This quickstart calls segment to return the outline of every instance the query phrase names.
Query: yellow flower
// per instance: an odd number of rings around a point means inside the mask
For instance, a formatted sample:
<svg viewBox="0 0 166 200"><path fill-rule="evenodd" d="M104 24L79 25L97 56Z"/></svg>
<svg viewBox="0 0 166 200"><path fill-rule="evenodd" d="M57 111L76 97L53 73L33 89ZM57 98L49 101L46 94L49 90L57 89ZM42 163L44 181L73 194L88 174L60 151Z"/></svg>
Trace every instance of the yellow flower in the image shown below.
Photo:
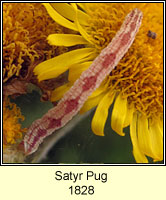
<svg viewBox="0 0 166 200"><path fill-rule="evenodd" d="M21 127L20 120L23 121L24 119L24 118L21 114L20 110L16 105L16 104L10 102L9 99L6 98L3 102L3 147L7 148L8 147L19 143L23 137L23 133L24 133L26 129L22 129Z"/></svg>
<svg viewBox="0 0 166 200"><path fill-rule="evenodd" d="M52 45L71 46L80 45L80 48L75 49L39 64L34 70L35 73L38 77L39 81L54 78L69 69L69 82L53 91L51 98L52 102L60 99L67 90L72 86L74 81L78 79L81 73L86 70L103 48L107 46L119 29L126 15L134 8L139 8L143 13L143 22L132 46L109 76L105 79L101 85L88 99L81 110L82 113L96 106L97 108L92 121L92 129L95 134L100 135L104 135L104 128L107 118L110 105L114 102L113 112L111 118L111 128L120 135L124 136L123 128L130 125L130 133L133 146L133 152L136 162L141 163L148 163L147 156L152 157L154 161L159 161L163 160L163 20L163 3L80 3L76 4L58 3L44 4L49 14L56 22L65 27L74 30L76 34L52 34L48 36L48 42ZM156 40L148 35L149 31L157 35Z"/></svg>
<svg viewBox="0 0 166 200"><path fill-rule="evenodd" d="M48 45L46 39L49 34L54 33L61 33L68 32L67 29L54 22L50 17L41 3L3 3L3 83L14 76L18 77L21 73L21 76L25 76L29 67L37 60L42 60L48 59L54 56L66 51L67 49L66 47L62 47L52 46Z"/></svg>

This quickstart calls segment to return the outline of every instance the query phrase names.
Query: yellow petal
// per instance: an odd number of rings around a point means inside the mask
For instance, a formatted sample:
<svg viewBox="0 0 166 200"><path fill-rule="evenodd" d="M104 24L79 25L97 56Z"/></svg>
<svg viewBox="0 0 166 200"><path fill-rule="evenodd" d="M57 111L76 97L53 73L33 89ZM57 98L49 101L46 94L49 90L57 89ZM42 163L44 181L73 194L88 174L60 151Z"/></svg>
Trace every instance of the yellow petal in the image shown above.
<svg viewBox="0 0 166 200"><path fill-rule="evenodd" d="M67 34L50 34L47 38L48 42L50 45L63 46L72 46L80 44L88 44L88 43L83 37L79 35Z"/></svg>
<svg viewBox="0 0 166 200"><path fill-rule="evenodd" d="M73 30L78 31L78 30L75 24L68 20L62 16L57 12L56 11L49 3L43 3L43 4L45 7L47 11L53 20L59 24L65 27Z"/></svg>
<svg viewBox="0 0 166 200"><path fill-rule="evenodd" d="M79 5L81 9L82 8L84 10L86 10L86 3L77 3L78 7Z"/></svg>
<svg viewBox="0 0 166 200"><path fill-rule="evenodd" d="M163 123L163 119L161 119L158 121L159 125L160 130L161 129L160 133L162 134L162 138L163 136L163 128L164 124Z"/></svg>
<svg viewBox="0 0 166 200"><path fill-rule="evenodd" d="M142 152L148 156L152 157L153 158L154 156L152 152L152 146L150 138L150 133L148 127L148 121L147 117L143 115L139 115L138 118L138 143L140 148Z"/></svg>
<svg viewBox="0 0 166 200"><path fill-rule="evenodd" d="M76 81L76 79L78 79L84 70L85 71L92 63L92 61L88 61L90 62L86 62L72 66L69 71L68 80L72 82Z"/></svg>
<svg viewBox="0 0 166 200"><path fill-rule="evenodd" d="M75 17L75 11L73 7L74 6L72 6L67 3L50 3L53 8L60 14L64 17L70 20L70 21L74 21ZM87 25L89 16L84 12L80 10L78 10L78 16L81 24L86 25Z"/></svg>
<svg viewBox="0 0 166 200"><path fill-rule="evenodd" d="M78 17L78 12L77 5L74 3L72 3L73 7L74 8L76 13L75 16L75 22L79 32L90 44L94 45L92 41L89 39L91 38L88 34L80 24Z"/></svg>
<svg viewBox="0 0 166 200"><path fill-rule="evenodd" d="M122 136L126 135L123 132L123 125L125 121L126 117L127 109L127 98L123 99L121 96L121 94L119 94L115 101L115 102L112 113L111 120L111 125L112 129L120 135Z"/></svg>
<svg viewBox="0 0 166 200"><path fill-rule="evenodd" d="M84 104L80 111L80 114L82 114L86 112L99 104L99 103L106 93L101 93L101 94L97 96L92 98L90 96L88 99Z"/></svg>
<svg viewBox="0 0 166 200"><path fill-rule="evenodd" d="M65 72L66 70L67 72L68 67L67 66L65 67L56 67L56 69L48 70L44 71L46 72L40 73L39 73L37 77L39 82L45 80L52 79L59 76L61 74Z"/></svg>
<svg viewBox="0 0 166 200"><path fill-rule="evenodd" d="M34 72L38 77L39 81L48 79L53 78L58 76L62 73L66 71L71 65L79 63L89 58L87 57L93 54L94 54L93 51L95 49L91 48L85 48L81 49L78 49L62 54L51 59L45 61L41 63L35 67Z"/></svg>
<svg viewBox="0 0 166 200"><path fill-rule="evenodd" d="M138 144L137 131L137 115L138 114L134 113L132 122L130 126L130 134L133 147L133 154L137 163L148 163L148 161L146 157L141 151Z"/></svg>
<svg viewBox="0 0 166 200"><path fill-rule="evenodd" d="M83 59L93 54L94 56L94 49L92 48L81 48L83 49L78 49L64 53L53 58L45 61L41 63L35 67L34 71L36 74L42 71L54 68L56 66L64 67L65 65L70 66L78 63Z"/></svg>
<svg viewBox="0 0 166 200"><path fill-rule="evenodd" d="M104 87L104 85L100 85L89 97L89 99L92 98L96 97L102 93L106 92L107 88Z"/></svg>
<svg viewBox="0 0 166 200"><path fill-rule="evenodd" d="M114 94L113 93L110 97L110 95L108 92L102 99L97 107L96 111L92 120L91 127L92 127L92 131L97 135L102 136L104 136L104 128L108 115L108 111L110 107L110 106L112 103L114 98Z"/></svg>
<svg viewBox="0 0 166 200"><path fill-rule="evenodd" d="M151 141L152 147L152 151L155 157L154 158L155 161L159 161L163 160L163 132L161 132L161 130L160 126L158 122L155 122L149 125L149 129Z"/></svg>
<svg viewBox="0 0 166 200"><path fill-rule="evenodd" d="M129 126L132 121L133 114L134 110L134 106L131 107L127 106L127 110L125 120L123 126L124 127L125 127Z"/></svg>
<svg viewBox="0 0 166 200"><path fill-rule="evenodd" d="M71 85L72 84L66 83L68 84L65 84L57 88L52 92L51 97L51 102L57 101L61 99L63 97L64 93L65 93L70 89Z"/></svg>

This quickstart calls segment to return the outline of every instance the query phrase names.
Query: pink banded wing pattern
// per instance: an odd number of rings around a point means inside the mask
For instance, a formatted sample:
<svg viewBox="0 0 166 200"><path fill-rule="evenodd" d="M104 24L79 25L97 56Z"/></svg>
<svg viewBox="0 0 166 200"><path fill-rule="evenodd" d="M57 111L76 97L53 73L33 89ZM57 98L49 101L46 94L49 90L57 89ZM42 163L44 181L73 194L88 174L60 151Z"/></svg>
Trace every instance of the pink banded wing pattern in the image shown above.
<svg viewBox="0 0 166 200"><path fill-rule="evenodd" d="M142 12L136 8L131 11L126 17L120 29L112 40L107 47L102 50L99 56L98 55L89 68L81 74L80 78L76 80L76 81L69 91L65 93L63 97L54 108L50 109L42 118L37 120L33 122L29 129L24 138L24 147L26 155L31 154L37 150L39 145L43 142L44 138L48 136L58 129L62 127L70 120L76 115L92 92L99 87L101 83L105 78L111 72L128 50L133 42L141 24L142 18Z"/></svg>

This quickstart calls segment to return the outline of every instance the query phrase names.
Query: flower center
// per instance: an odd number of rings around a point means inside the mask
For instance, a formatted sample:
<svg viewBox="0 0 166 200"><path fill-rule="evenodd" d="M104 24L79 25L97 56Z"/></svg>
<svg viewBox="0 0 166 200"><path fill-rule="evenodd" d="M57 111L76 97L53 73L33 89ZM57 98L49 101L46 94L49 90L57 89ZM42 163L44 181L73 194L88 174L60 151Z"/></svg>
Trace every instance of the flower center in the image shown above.
<svg viewBox="0 0 166 200"><path fill-rule="evenodd" d="M22 134L27 130L21 128L21 124L19 123L20 119L22 122L24 119L24 118L21 114L20 110L17 106L16 108L16 104L10 102L9 99L5 99L3 102L3 146L5 147L9 145L9 146L16 143L21 139L22 139Z"/></svg>
<svg viewBox="0 0 166 200"><path fill-rule="evenodd" d="M163 110L163 64L162 60L163 52L162 46L163 42L163 32L162 34L163 26L162 17L157 15L157 13L162 13L162 7L160 6L156 7L151 4L149 6L145 6L141 3L141 9L144 15L142 24L139 32L136 37L135 41L129 50L116 67L107 78L107 83L109 86L110 90L116 90L122 93L124 98L128 99L129 104L134 104L136 109L147 116L152 118L162 116ZM110 3L108 4L104 3L99 5L93 6L89 6L87 12L90 16L89 26L85 29L91 37L92 42L93 41L95 48L99 52L108 45L119 29L125 17L129 10L131 10L133 6L137 6L139 9L139 5ZM147 35L149 29L150 30L158 35L155 40Z"/></svg>

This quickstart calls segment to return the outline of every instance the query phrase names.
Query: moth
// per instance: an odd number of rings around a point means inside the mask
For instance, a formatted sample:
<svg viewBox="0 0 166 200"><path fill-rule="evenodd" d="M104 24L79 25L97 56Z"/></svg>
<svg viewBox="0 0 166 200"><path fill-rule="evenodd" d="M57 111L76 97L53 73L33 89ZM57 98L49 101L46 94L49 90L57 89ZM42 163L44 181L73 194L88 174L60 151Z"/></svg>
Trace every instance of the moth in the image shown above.
<svg viewBox="0 0 166 200"><path fill-rule="evenodd" d="M24 138L24 146L25 154L27 155L31 154L36 151L45 138L51 134L56 130L62 127L77 114L87 99L92 93L94 91L99 87L101 83L105 78L111 72L128 50L133 42L141 24L143 15L139 9L135 8L126 16L122 25L120 29L112 40L107 47L102 50L101 52L95 59L88 69L83 72L80 77L76 81L69 91L65 93L63 97L54 108L50 109L41 119L34 121L28 130Z"/></svg>

